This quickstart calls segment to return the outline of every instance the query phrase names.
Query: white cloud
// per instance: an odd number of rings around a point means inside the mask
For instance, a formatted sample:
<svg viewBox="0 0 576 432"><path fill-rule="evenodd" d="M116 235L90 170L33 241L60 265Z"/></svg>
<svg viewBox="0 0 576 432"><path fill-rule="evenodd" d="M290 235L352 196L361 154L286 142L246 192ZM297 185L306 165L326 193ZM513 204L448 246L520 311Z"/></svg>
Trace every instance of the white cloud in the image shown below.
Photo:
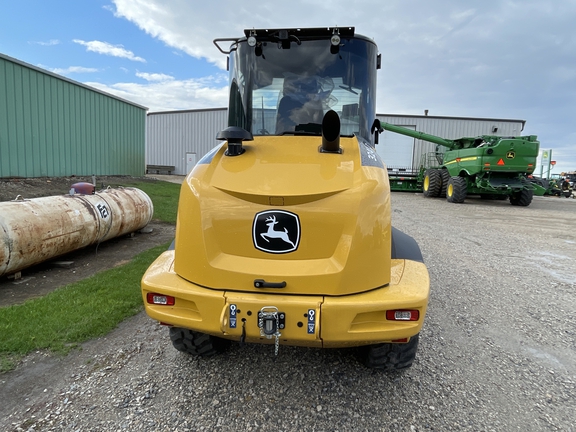
<svg viewBox="0 0 576 432"><path fill-rule="evenodd" d="M62 75L67 75L77 73L91 73L96 72L100 69L95 68L91 68L78 66L71 66L67 68L45 68L47 69L54 73Z"/></svg>
<svg viewBox="0 0 576 432"><path fill-rule="evenodd" d="M128 83L119 83L108 85L95 82L85 82L85 84L125 99L147 107L152 111L161 111L223 107L227 106L228 96L228 88L227 84L222 85L221 77L209 77L199 80L195 79L181 80L170 79L162 81L152 81L146 84Z"/></svg>
<svg viewBox="0 0 576 432"><path fill-rule="evenodd" d="M35 44L43 46L52 46L60 44L60 41L57 39L52 39L48 41L32 41L28 43L33 44Z"/></svg>
<svg viewBox="0 0 576 432"><path fill-rule="evenodd" d="M166 74L158 73L151 73L137 72L136 75L137 76L147 81L155 82L159 82L168 81L175 79L171 76Z"/></svg>
<svg viewBox="0 0 576 432"><path fill-rule="evenodd" d="M197 3L186 0L174 0L167 2L160 0L112 0L116 8L114 15L132 22L148 34L169 46L182 51L195 58L203 59L224 69L226 65L226 59L213 44L214 38L241 37L245 28L312 27L341 24L350 26L352 20L360 22L366 19L365 11L382 10L387 9L377 0L363 1L351 9L349 1L345 2L341 0L327 3L319 0L298 0L282 3L271 3L251 1L245 1L232 7L225 6L220 2L204 2L200 8ZM384 21L380 20L373 28L372 34L379 33Z"/></svg>
<svg viewBox="0 0 576 432"><path fill-rule="evenodd" d="M194 58L204 58L214 64L225 67L225 59L212 44L212 36L214 28L219 26L214 20L213 12L215 7L224 11L229 7L205 4L199 7L197 3L180 0L170 2L139 0L114 0L116 8L115 15L132 22L151 36L160 40L169 46L185 52Z"/></svg>
<svg viewBox="0 0 576 432"><path fill-rule="evenodd" d="M88 51L94 52L100 54L129 59L129 60L141 62L145 63L147 61L145 59L134 55L132 51L127 50L121 45L113 45L109 43L100 41L86 41L75 39L72 41L86 47Z"/></svg>

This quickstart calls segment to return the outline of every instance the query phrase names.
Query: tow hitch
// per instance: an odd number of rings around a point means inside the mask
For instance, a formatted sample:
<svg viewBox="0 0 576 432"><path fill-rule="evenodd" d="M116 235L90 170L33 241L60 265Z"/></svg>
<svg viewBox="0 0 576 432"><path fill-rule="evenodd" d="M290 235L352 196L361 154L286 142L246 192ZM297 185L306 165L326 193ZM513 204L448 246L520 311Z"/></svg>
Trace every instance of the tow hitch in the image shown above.
<svg viewBox="0 0 576 432"><path fill-rule="evenodd" d="M277 307L273 306L265 306L258 312L258 326L260 329L260 335L269 339L275 338L275 355L278 355L279 345L279 339L281 335L280 330L285 328L285 313L279 312Z"/></svg>

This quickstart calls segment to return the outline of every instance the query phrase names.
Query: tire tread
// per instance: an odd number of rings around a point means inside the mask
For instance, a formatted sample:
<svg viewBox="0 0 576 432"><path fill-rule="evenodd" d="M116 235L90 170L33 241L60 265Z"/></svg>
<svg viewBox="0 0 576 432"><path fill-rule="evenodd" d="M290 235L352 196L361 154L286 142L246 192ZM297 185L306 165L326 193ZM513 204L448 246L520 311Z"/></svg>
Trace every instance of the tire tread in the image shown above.
<svg viewBox="0 0 576 432"><path fill-rule="evenodd" d="M424 188L423 192L424 196L429 197L437 197L440 195L442 184L442 180L440 170L436 169L427 169L424 175L426 180L428 177L428 189Z"/></svg>
<svg viewBox="0 0 576 432"><path fill-rule="evenodd" d="M467 194L467 183L465 177L454 176L450 178L448 185L452 185L452 195L447 194L447 201L453 203L462 203L465 201Z"/></svg>
<svg viewBox="0 0 576 432"><path fill-rule="evenodd" d="M170 327L169 332L170 338L175 349L179 351L193 355L201 356L205 357L214 355L222 352L226 350L230 344L230 341L203 333L187 329L175 327Z"/></svg>
<svg viewBox="0 0 576 432"><path fill-rule="evenodd" d="M379 369L390 371L405 369L411 367L416 356L419 340L419 333L411 338L409 342L404 344L396 343L383 343L364 347L363 357L364 363L368 368Z"/></svg>

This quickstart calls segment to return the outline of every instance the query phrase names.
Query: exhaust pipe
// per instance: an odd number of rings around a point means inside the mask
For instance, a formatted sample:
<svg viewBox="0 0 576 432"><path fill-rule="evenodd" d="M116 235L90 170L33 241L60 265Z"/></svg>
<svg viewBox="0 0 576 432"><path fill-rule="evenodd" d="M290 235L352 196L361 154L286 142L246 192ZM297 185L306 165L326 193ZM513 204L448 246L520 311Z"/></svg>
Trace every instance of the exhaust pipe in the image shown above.
<svg viewBox="0 0 576 432"><path fill-rule="evenodd" d="M337 153L341 154L343 150L339 147L341 123L338 114L333 110L329 110L324 116L322 122L322 144L320 148L320 153Z"/></svg>

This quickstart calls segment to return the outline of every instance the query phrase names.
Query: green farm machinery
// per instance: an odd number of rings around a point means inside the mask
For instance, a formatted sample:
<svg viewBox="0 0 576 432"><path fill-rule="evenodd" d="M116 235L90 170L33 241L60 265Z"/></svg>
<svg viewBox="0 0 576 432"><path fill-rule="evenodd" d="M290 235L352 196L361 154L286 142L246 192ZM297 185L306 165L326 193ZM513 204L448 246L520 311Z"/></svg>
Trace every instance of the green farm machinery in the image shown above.
<svg viewBox="0 0 576 432"><path fill-rule="evenodd" d="M377 134L385 130L437 144L436 152L424 154L419 169L389 170L390 183L393 190L420 191L427 197L446 197L449 202L462 204L468 195L479 195L484 198L493 199L509 199L512 205L529 206L534 195L543 195L543 188L528 181L527 177L533 173L539 150L539 142L535 135L516 137L505 137L484 135L476 137L467 137L451 140L412 130L377 120L372 128ZM446 152L439 152L440 146L445 147Z"/></svg>

